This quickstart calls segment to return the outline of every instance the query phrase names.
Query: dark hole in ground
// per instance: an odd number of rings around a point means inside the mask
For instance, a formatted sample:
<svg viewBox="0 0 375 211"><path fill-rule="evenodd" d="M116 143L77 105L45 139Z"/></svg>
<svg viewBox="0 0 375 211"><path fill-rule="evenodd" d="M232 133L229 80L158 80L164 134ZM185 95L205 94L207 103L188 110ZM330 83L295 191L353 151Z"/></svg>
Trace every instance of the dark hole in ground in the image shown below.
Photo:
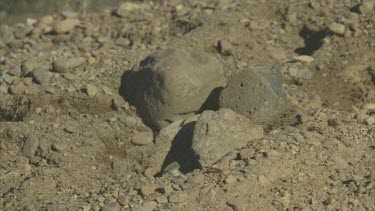
<svg viewBox="0 0 375 211"><path fill-rule="evenodd" d="M301 48L297 48L295 51L295 53L302 55L311 55L322 46L323 42L322 41L326 36L326 30L316 31L310 29L306 26L304 26L300 32L299 34L304 40L304 42L305 46Z"/></svg>

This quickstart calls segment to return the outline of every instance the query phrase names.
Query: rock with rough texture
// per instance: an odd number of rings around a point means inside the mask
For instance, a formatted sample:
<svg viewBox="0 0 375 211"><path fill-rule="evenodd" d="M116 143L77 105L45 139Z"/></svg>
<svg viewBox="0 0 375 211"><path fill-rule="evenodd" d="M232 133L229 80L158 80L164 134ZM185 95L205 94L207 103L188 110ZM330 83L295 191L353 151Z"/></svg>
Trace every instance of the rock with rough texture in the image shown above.
<svg viewBox="0 0 375 211"><path fill-rule="evenodd" d="M80 21L76 19L66 19L61 21L60 21L55 24L54 28L54 32L58 34L62 34L67 33L71 31L78 25L79 25Z"/></svg>
<svg viewBox="0 0 375 211"><path fill-rule="evenodd" d="M211 111L204 111L197 121L195 126L192 145L192 148L199 157L199 163L204 167L208 167L220 161L225 155L234 150L244 147L249 142L263 137L263 128L259 125L253 124L249 119L244 116L240 115L229 109L221 109L217 112Z"/></svg>
<svg viewBox="0 0 375 211"><path fill-rule="evenodd" d="M23 147L23 155L28 158L32 158L34 155L39 145L39 139L34 135L30 134L27 138Z"/></svg>
<svg viewBox="0 0 375 211"><path fill-rule="evenodd" d="M135 105L139 114L147 125L155 129L160 129L175 121L179 120L192 115L203 108L209 108L217 106L217 99L215 104L214 96L217 90L225 84L225 79L222 67L216 58L206 53L186 50L182 49L168 49L158 51L150 55L141 62L139 70L134 72L128 78L125 82L125 97Z"/></svg>
<svg viewBox="0 0 375 211"><path fill-rule="evenodd" d="M227 87L222 92L220 96L220 106L223 108L229 108L234 111L247 117L254 123L272 125L279 121L281 116L285 114L289 109L289 102L282 88L282 84L283 80L280 71L275 69L259 68L253 68L255 69L245 70L233 75Z"/></svg>

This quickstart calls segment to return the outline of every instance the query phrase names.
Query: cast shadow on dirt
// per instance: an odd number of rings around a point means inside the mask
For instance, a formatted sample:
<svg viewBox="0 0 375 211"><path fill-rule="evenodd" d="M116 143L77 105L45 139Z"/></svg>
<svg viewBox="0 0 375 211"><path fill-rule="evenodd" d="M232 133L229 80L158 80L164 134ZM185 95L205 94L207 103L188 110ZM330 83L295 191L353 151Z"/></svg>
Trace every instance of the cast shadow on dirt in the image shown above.
<svg viewBox="0 0 375 211"><path fill-rule="evenodd" d="M185 173L191 172L195 169L201 168L199 161L198 163L198 158L194 151L193 152L192 146L193 134L196 121L187 124L183 126L173 140L172 145L163 163L161 171L155 176L160 176L164 173L167 166L174 162L178 163L180 167L180 172Z"/></svg>

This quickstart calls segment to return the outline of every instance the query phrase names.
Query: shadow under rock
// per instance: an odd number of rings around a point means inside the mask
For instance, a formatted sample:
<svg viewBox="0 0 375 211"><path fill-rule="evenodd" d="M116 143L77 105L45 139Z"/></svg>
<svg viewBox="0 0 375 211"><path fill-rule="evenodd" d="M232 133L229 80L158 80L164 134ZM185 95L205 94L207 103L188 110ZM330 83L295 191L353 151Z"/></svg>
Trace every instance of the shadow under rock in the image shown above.
<svg viewBox="0 0 375 211"><path fill-rule="evenodd" d="M177 162L180 166L180 171L183 173L187 173L202 167L198 161L198 158L192 148L193 134L196 122L190 122L182 127L178 133L174 138L171 148L165 159L163 163L161 172L156 175L161 177L165 169L170 163Z"/></svg>

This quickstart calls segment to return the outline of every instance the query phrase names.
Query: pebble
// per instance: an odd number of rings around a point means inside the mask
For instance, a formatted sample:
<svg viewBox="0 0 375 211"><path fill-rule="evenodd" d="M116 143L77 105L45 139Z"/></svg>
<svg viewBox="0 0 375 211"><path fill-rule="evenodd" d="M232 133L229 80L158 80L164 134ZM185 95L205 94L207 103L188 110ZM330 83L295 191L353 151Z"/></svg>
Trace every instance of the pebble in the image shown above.
<svg viewBox="0 0 375 211"><path fill-rule="evenodd" d="M87 95L91 96L95 96L98 92L98 91L97 87L91 84L87 84L85 88L85 91Z"/></svg>
<svg viewBox="0 0 375 211"><path fill-rule="evenodd" d="M168 199L169 199L169 202L176 203L180 203L186 201L188 199L188 195L185 193L187 192L179 191L177 192L176 192L170 195Z"/></svg>
<svg viewBox="0 0 375 211"><path fill-rule="evenodd" d="M179 169L180 169L180 165L176 162L174 162L170 164L165 167L164 171L165 173L170 175L176 177L180 175L181 175L181 173Z"/></svg>
<svg viewBox="0 0 375 211"><path fill-rule="evenodd" d="M55 60L52 66L52 70L55 72L61 73L65 73L69 71L70 69L75 68L85 63L85 59L82 57L76 57L72 58L62 58Z"/></svg>
<svg viewBox="0 0 375 211"><path fill-rule="evenodd" d="M80 21L76 19L71 19L69 18L62 21L60 21L55 24L53 29L56 34L62 34L67 33L71 31L78 25L79 25Z"/></svg>
<svg viewBox="0 0 375 211"><path fill-rule="evenodd" d="M311 56L305 55L301 55L299 56L294 56L294 59L298 61L309 63L313 62L315 59Z"/></svg>
<svg viewBox="0 0 375 211"><path fill-rule="evenodd" d="M34 155L39 145L39 139L34 135L30 134L26 139L25 143L23 147L23 155L28 158L32 158Z"/></svg>
<svg viewBox="0 0 375 211"><path fill-rule="evenodd" d="M139 145L139 146L151 144L153 143L153 135L152 131L142 131L144 132L139 132L134 135L131 140L131 142L135 145Z"/></svg>
<svg viewBox="0 0 375 211"><path fill-rule="evenodd" d="M4 82L8 84L11 84L13 82L14 78L10 75L6 73L4 73L0 75L0 83Z"/></svg>
<svg viewBox="0 0 375 211"><path fill-rule="evenodd" d="M240 152L240 157L242 160L247 159L248 159L254 156L256 152L255 151L254 149L250 148L243 148L245 149L241 149Z"/></svg>
<svg viewBox="0 0 375 211"><path fill-rule="evenodd" d="M128 116L128 115L126 116L121 116L119 117L119 121L125 124L126 127L133 127L137 126L138 120L137 122L137 118L133 116Z"/></svg>
<svg viewBox="0 0 375 211"><path fill-rule="evenodd" d="M359 7L359 9L360 13L365 14L369 14L374 13L375 7L375 0L363 0Z"/></svg>
<svg viewBox="0 0 375 211"><path fill-rule="evenodd" d="M7 74L12 75L10 76L15 76L19 78L21 77L21 75L22 71L20 66L18 65L14 67L7 72Z"/></svg>
<svg viewBox="0 0 375 211"><path fill-rule="evenodd" d="M232 47L231 43L226 40L219 40L217 45L217 49L221 55L228 56L232 55Z"/></svg>
<svg viewBox="0 0 375 211"><path fill-rule="evenodd" d="M156 209L157 207L157 203L154 201L147 201L149 202L144 202L143 204L138 206L133 209L135 211L152 211Z"/></svg>
<svg viewBox="0 0 375 211"><path fill-rule="evenodd" d="M52 76L52 75L53 74L46 70L41 68L40 69L36 68L32 73L33 77L33 79L35 82L35 83L43 85L49 83Z"/></svg>
<svg viewBox="0 0 375 211"><path fill-rule="evenodd" d="M344 35L345 33L345 29L346 31L345 25L338 23L334 22L336 23L332 23L329 27L329 30L334 33L340 35Z"/></svg>
<svg viewBox="0 0 375 211"><path fill-rule="evenodd" d="M115 202L108 204L102 207L101 210L102 211L120 211L121 209L119 205Z"/></svg>
<svg viewBox="0 0 375 211"><path fill-rule="evenodd" d="M117 200L118 203L122 206L124 206L128 204L129 202L129 198L125 195L121 195Z"/></svg>
<svg viewBox="0 0 375 211"><path fill-rule="evenodd" d="M202 174L198 174L188 179L187 182L192 184L196 184L200 185L198 184L203 184L205 179L204 175Z"/></svg>
<svg viewBox="0 0 375 211"><path fill-rule="evenodd" d="M237 178L233 175L229 175L225 178L224 182L227 184L230 184L236 182L237 180Z"/></svg>
<svg viewBox="0 0 375 211"><path fill-rule="evenodd" d="M157 187L154 185L148 185L150 186L145 186L140 189L140 194L141 192L142 196L148 196L154 193L155 193L155 191Z"/></svg>
<svg viewBox="0 0 375 211"><path fill-rule="evenodd" d="M168 203L168 199L167 196L163 195L162 196L158 196L156 199L156 203L157 202L160 204L167 204Z"/></svg>
<svg viewBox="0 0 375 211"><path fill-rule="evenodd" d="M25 91L26 89L26 88L25 84L21 81L17 82L12 84L14 85L11 85L9 89L12 94L19 94Z"/></svg>
<svg viewBox="0 0 375 211"><path fill-rule="evenodd" d="M126 47L130 46L131 43L128 39L124 38L119 38L115 40L115 44L118 46L122 47Z"/></svg>
<svg viewBox="0 0 375 211"><path fill-rule="evenodd" d="M267 178L263 175L261 175L258 177L258 181L259 181L261 185L264 185L268 183L268 182Z"/></svg>
<svg viewBox="0 0 375 211"><path fill-rule="evenodd" d="M52 150L59 152L61 152L67 149L68 146L66 144L62 143L56 143L52 145Z"/></svg>

